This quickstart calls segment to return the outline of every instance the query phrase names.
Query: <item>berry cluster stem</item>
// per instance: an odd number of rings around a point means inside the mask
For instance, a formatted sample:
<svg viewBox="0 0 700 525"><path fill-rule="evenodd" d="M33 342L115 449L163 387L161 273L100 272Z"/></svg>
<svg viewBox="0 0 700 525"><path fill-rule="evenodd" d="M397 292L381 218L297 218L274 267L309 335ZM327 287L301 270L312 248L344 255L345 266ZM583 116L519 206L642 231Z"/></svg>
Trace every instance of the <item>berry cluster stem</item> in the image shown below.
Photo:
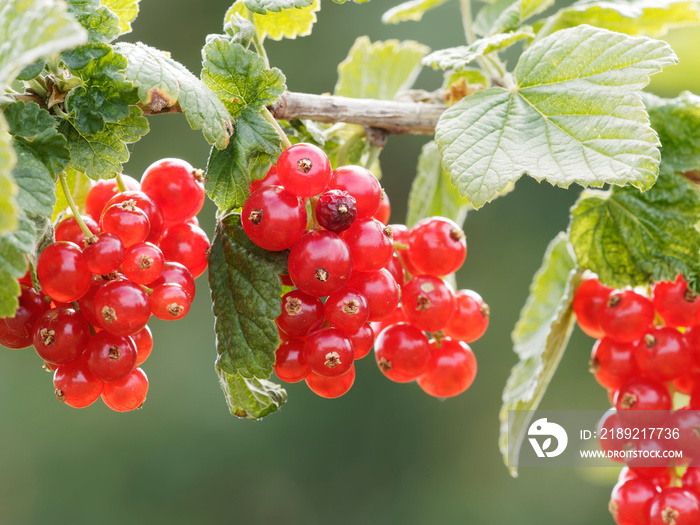
<svg viewBox="0 0 700 525"><path fill-rule="evenodd" d="M118 173L116 177L116 185L119 192L124 192L129 190L124 182L122 177L120 173Z"/></svg>
<svg viewBox="0 0 700 525"><path fill-rule="evenodd" d="M267 108L263 108L262 113L263 117L275 128L280 137L283 150L285 150L291 147L291 143L287 137L286 134L277 121L270 112Z"/></svg>
<svg viewBox="0 0 700 525"><path fill-rule="evenodd" d="M61 173L59 176L61 187L67 202L77 222L87 239L93 238L93 234L83 220L81 214L76 205L67 184L65 173Z"/></svg>

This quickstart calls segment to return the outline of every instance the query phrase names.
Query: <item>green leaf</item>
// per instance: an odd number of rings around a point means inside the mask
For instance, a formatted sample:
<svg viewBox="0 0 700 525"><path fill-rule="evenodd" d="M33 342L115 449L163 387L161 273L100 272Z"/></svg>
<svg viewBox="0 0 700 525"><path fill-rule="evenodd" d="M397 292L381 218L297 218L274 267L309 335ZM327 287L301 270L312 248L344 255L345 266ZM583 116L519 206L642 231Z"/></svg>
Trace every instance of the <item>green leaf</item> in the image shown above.
<svg viewBox="0 0 700 525"><path fill-rule="evenodd" d="M56 188L52 177L46 165L35 155L33 151L22 143L18 142L14 144L17 157L17 163L13 169L12 174L19 188L19 192L16 199L19 206L28 216L51 216L56 200Z"/></svg>
<svg viewBox="0 0 700 525"><path fill-rule="evenodd" d="M0 235L13 231L17 228L18 224L17 216L19 212L16 201L16 196L19 190L11 174L11 172L16 163L16 157L12 144L12 138L8 131L8 127L5 119L0 113Z"/></svg>
<svg viewBox="0 0 700 525"><path fill-rule="evenodd" d="M141 43L133 44L121 43L115 46L116 50L128 58L127 77L138 89L139 100L150 107L152 111L160 111L178 104L184 113L192 129L202 129L205 137L209 143L214 145L219 149L225 148L232 132L232 119L222 102L218 98L205 84L191 73L182 65L158 50Z"/></svg>
<svg viewBox="0 0 700 525"><path fill-rule="evenodd" d="M103 42L105 43L110 42L119 36L120 32L120 18L108 8L102 5L99 0L66 0L68 4L68 10L88 32L88 42L92 43Z"/></svg>
<svg viewBox="0 0 700 525"><path fill-rule="evenodd" d="M584 186L600 187L606 183L621 185L628 183L646 190L655 182L659 164L658 138L651 127L639 92L649 81L649 75L659 72L662 67L678 62L676 56L666 43L642 37L634 37L586 26L556 32L535 44L523 53L514 71L517 85L510 89L493 87L464 98L445 111L438 122L435 139L452 182L476 209L483 206L524 174L565 188L574 182Z"/></svg>
<svg viewBox="0 0 700 525"><path fill-rule="evenodd" d="M282 387L267 380L255 378L246 378L236 373L230 374L220 368L216 367L221 387L224 392L226 401L231 414L239 418L247 418L258 420L279 410L287 401L287 393Z"/></svg>
<svg viewBox="0 0 700 525"><path fill-rule="evenodd" d="M474 28L477 34L484 35L491 35L515 30L531 17L541 13L554 4L554 0L517 0L514 2L511 0L496 0L495 2L485 5L478 13L474 21Z"/></svg>
<svg viewBox="0 0 700 525"><path fill-rule="evenodd" d="M40 59L35 62L27 66L20 71L17 75L16 80L24 80L26 81L31 80L38 76L44 69L46 62L44 59Z"/></svg>
<svg viewBox="0 0 700 525"><path fill-rule="evenodd" d="M512 370L503 393L503 403L500 414L501 427L499 443L504 459L511 467L511 473L517 476L516 464L521 444L527 432L530 416L528 412L537 408L556 370L565 350L575 322L571 305L576 282L576 264L571 247L564 233L560 233L548 246L542 265L533 278L529 295L512 334L514 350L521 360ZM519 411L516 415L511 429L509 442L508 427L510 411Z"/></svg>
<svg viewBox="0 0 700 525"><path fill-rule="evenodd" d="M67 11L66 3L50 0L4 0L0 6L0 67L0 90L5 89L24 67L32 64L42 57L85 43L87 39L87 33Z"/></svg>
<svg viewBox="0 0 700 525"><path fill-rule="evenodd" d="M85 174L92 179L97 180L101 178L108 179L113 178L122 171L122 165L130 158L127 144L136 142L149 131L148 122L138 107L132 105L129 117L113 124L109 122L101 132L91 135L84 135L79 132L71 120L64 120L59 126L59 131L66 136L70 153L70 167Z"/></svg>
<svg viewBox="0 0 700 525"><path fill-rule="evenodd" d="M258 247L251 242L242 228L239 214L228 214L218 224L209 259L209 279L215 319L216 342L218 355L217 367L229 374L238 374L247 378L268 378L272 373L275 360L275 351L279 344L278 331L274 321L281 311L281 282L278 275L286 272L286 252L268 252Z"/></svg>
<svg viewBox="0 0 700 525"><path fill-rule="evenodd" d="M67 168L65 172L66 181L74 202L81 213L85 211L85 205L87 194L92 186L92 181L86 175L71 168ZM64 195L63 191L56 191L56 203L51 217L52 221L56 220L60 214L68 209L69 205Z"/></svg>
<svg viewBox="0 0 700 525"><path fill-rule="evenodd" d="M409 228L421 219L432 216L442 216L450 218L461 225L466 217L469 206L454 187L450 184L448 174L442 169L440 153L432 140L423 146L418 161L416 176L413 181L409 196L406 224Z"/></svg>
<svg viewBox="0 0 700 525"><path fill-rule="evenodd" d="M320 9L320 0L313 0L308 6L296 9L287 9L277 12L269 12L265 14L253 13L253 22L261 39L267 37L275 40L280 40L284 38L294 39L298 36L306 36L311 33L313 25L317 19L316 14ZM245 17L248 10L242 0L237 0L225 15L225 24L236 13Z"/></svg>
<svg viewBox="0 0 700 525"><path fill-rule="evenodd" d="M409 0L394 7L385 12L382 16L382 22L386 24L396 24L405 21L420 21L425 13L445 3L450 0Z"/></svg>
<svg viewBox="0 0 700 525"><path fill-rule="evenodd" d="M225 104L231 116L236 117L240 114L241 110L247 107L253 110L259 110L277 101L286 88L284 74L277 68L266 68L264 59L256 53L247 50L241 45L222 37L217 37L209 40L203 50L203 69L201 75L203 81Z"/></svg>
<svg viewBox="0 0 700 525"><path fill-rule="evenodd" d="M279 12L288 9L297 9L307 7L314 3L315 0L243 0L243 4L252 12L264 15L269 12Z"/></svg>
<svg viewBox="0 0 700 525"><path fill-rule="evenodd" d="M582 24L586 24L632 35L662 36L672 29L690 25L696 25L700 23L700 3L693 1L666 0L651 2L644 0L632 0L592 1L580 1L560 10L547 21L548 27L553 31Z"/></svg>
<svg viewBox="0 0 700 525"><path fill-rule="evenodd" d="M448 87L462 78L464 78L468 84L480 84L484 86L488 86L489 82L485 75L480 69L472 68L465 68L458 71L446 71L444 75L443 86L442 84L443 89Z"/></svg>
<svg viewBox="0 0 700 525"><path fill-rule="evenodd" d="M461 69L468 64L476 59L492 52L507 48L514 43L524 38L534 38L534 33L528 29L521 29L513 32L492 35L482 38L467 46L462 46L444 49L436 51L430 54L423 59L422 63L427 66L429 65L436 69Z"/></svg>
<svg viewBox="0 0 700 525"><path fill-rule="evenodd" d="M242 45L247 48L252 40L254 39L256 32L255 26L246 18L237 13L233 13L231 17L227 19L224 25L224 31L230 37L232 42L240 43Z"/></svg>
<svg viewBox="0 0 700 525"><path fill-rule="evenodd" d="M346 59L339 64L338 69L339 77L333 93L337 95L356 98L370 98L386 100L392 100L398 92L412 86L420 71L422 58L429 52L429 48L415 41L406 41L390 40L371 43L367 36L362 36L357 38Z"/></svg>
<svg viewBox="0 0 700 525"><path fill-rule="evenodd" d="M26 255L33 251L36 233L32 223L23 213L18 216L18 227L16 231L0 235L0 318L13 316L18 306L17 298L20 294L20 286L18 280L26 273L28 265Z"/></svg>
<svg viewBox="0 0 700 525"><path fill-rule="evenodd" d="M102 0L102 4L118 16L119 20L119 26L120 34L125 34L132 31L131 23L135 20L139 12L139 0Z"/></svg>
<svg viewBox="0 0 700 525"><path fill-rule="evenodd" d="M584 192L572 210L572 221L570 227L570 237L581 267L589 269L598 274L602 283L619 288L630 285L640 285L663 280L674 280L679 273L683 274L695 290L700 290L700 233L696 226L700 221L700 196L697 189L687 179L668 170L662 170L655 185L644 193L630 187L616 188L606 192L594 191Z"/></svg>
<svg viewBox="0 0 700 525"><path fill-rule="evenodd" d="M228 147L222 151L212 148L205 178L205 189L212 200L223 210L241 207L248 196L250 183L264 176L273 160L281 154L280 137L274 128L259 113L246 108L236 122L236 131Z"/></svg>
<svg viewBox="0 0 700 525"><path fill-rule="evenodd" d="M647 93L643 93L643 100L647 109L653 129L658 133L662 147L662 168L666 168L680 172L687 172L700 170L700 97L687 91L672 99L664 99Z"/></svg>

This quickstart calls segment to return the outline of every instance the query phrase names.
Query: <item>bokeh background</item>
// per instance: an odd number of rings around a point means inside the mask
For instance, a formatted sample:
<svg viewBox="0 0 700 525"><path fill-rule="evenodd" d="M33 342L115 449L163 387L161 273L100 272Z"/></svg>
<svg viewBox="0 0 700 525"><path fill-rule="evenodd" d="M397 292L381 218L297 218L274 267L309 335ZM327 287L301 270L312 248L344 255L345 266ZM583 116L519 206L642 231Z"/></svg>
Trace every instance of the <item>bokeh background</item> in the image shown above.
<svg viewBox="0 0 700 525"><path fill-rule="evenodd" d="M101 402L81 411L68 408L55 401L51 379L32 350L0 352L0 524L48 524L337 523L584 525L612 523L606 507L617 469L522 469L519 479L510 478L497 448L499 397L515 359L509 336L548 241L567 226L568 212L580 189L562 190L528 180L519 181L516 191L469 215L465 224L470 253L458 279L459 286L477 289L491 306L492 320L488 333L473 346L480 369L472 389L457 398L441 401L426 396L417 386L393 384L380 374L371 356L357 363L357 381L348 395L335 401L314 396L303 383L288 386L289 401L282 411L261 422L238 420L229 415L214 372L215 357L213 320L205 277L198 280L198 294L190 315L179 323L151 322L156 346L145 368L151 384L145 409L129 414L112 413ZM337 67L358 35L367 34L371 39L414 38L436 49L464 42L456 1L427 14L422 22L383 26L379 16L399 0L340 5L324 0L312 37L266 44L272 64L284 70L289 89L314 93L332 92ZM197 73L200 69L200 49L207 34L220 32L230 0L141 0L141 13L126 41L142 41L167 51ZM181 114L151 117L151 133L134 146L125 172L138 178L151 161L175 155L204 168L210 150L199 132L191 131ZM548 409L602 409L608 401L587 370L592 341L577 330L541 407ZM393 203L392 222L401 222L420 147L428 138L405 136L391 138L381 157L383 183ZM700 93L696 29L674 31L667 36L682 62L654 79L651 90L671 97L686 88ZM440 84L440 74L424 70L416 86L432 90ZM199 217L204 228L212 235L215 209L209 202Z"/></svg>

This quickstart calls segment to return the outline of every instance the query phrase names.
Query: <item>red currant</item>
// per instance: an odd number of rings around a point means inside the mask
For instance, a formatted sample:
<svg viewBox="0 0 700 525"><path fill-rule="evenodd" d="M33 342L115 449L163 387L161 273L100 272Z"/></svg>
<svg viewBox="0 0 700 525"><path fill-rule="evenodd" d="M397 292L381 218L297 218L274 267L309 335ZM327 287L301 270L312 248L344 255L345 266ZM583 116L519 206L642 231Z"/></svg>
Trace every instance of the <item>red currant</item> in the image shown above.
<svg viewBox="0 0 700 525"><path fill-rule="evenodd" d="M45 361L56 364L63 364L73 361L84 352L90 339L90 330L87 322L80 313L71 308L62 307L49 310L38 319L33 328L33 344L40 357Z"/></svg>
<svg viewBox="0 0 700 525"><path fill-rule="evenodd" d="M351 255L347 245L337 234L327 231L313 231L304 235L291 249L288 261L289 276L299 289L311 295L322 297L327 296L345 286L348 282L352 269Z"/></svg>
<svg viewBox="0 0 700 525"><path fill-rule="evenodd" d="M320 327L324 319L324 306L321 300L317 297L305 293L299 290L294 290L282 296L282 308L280 316L276 320L278 327L287 334L293 337L300 337L308 334Z"/></svg>
<svg viewBox="0 0 700 525"><path fill-rule="evenodd" d="M692 326L700 322L700 301L697 295L688 288L688 284L680 273L674 282L666 281L657 283L653 292L653 303L656 310L663 319L667 326L676 327L685 327Z"/></svg>
<svg viewBox="0 0 700 525"><path fill-rule="evenodd" d="M304 347L303 356L311 371L317 374L328 377L336 377L347 373L353 365L354 359L354 351L351 340L339 330L335 328L322 328L309 335Z"/></svg>
<svg viewBox="0 0 700 525"><path fill-rule="evenodd" d="M166 227L182 222L198 214L204 205L205 193L201 170L196 170L187 162L180 159L166 158L155 162L148 167L144 173L141 182L141 190L160 206Z"/></svg>
<svg viewBox="0 0 700 525"><path fill-rule="evenodd" d="M414 277L405 284L402 289L402 309L409 323L423 331L431 332L440 330L448 324L455 312L455 296L451 286L446 282L439 278L428 275L420 275Z"/></svg>
<svg viewBox="0 0 700 525"><path fill-rule="evenodd" d="M375 332L369 323L366 323L361 326L359 330L353 334L347 334L352 343L354 350L354 357L356 361L367 356L372 349L375 341Z"/></svg>
<svg viewBox="0 0 700 525"><path fill-rule="evenodd" d="M84 247L86 238L84 233L74 216L68 216L57 224L54 233L56 241L71 242L81 247ZM99 232L99 224L89 216L81 216L83 221L93 235L97 235Z"/></svg>
<svg viewBox="0 0 700 525"><path fill-rule="evenodd" d="M681 488L671 487L664 490L655 496L651 505L649 525L697 525L700 521L700 502L696 496L691 492Z"/></svg>
<svg viewBox="0 0 700 525"><path fill-rule="evenodd" d="M600 311L607 301L608 298L613 289L602 285L597 278L592 278L584 281L577 289L574 295L573 304L573 309L580 327L587 335L599 339L606 335L600 324Z"/></svg>
<svg viewBox="0 0 700 525"><path fill-rule="evenodd" d="M628 380L616 394L615 405L622 421L630 426L654 423L665 417L671 409L671 399L667 386L645 378L638 377ZM634 413L642 411L639 415Z"/></svg>
<svg viewBox="0 0 700 525"><path fill-rule="evenodd" d="M355 272L347 284L348 289L356 290L366 298L369 306L369 321L380 321L393 313L399 305L400 295L400 289L396 282L389 272L385 269L381 269L375 272Z"/></svg>
<svg viewBox="0 0 700 525"><path fill-rule="evenodd" d="M276 351L276 361L274 367L275 373L279 379L285 382L292 383L298 382L306 378L309 373L309 367L306 363L303 353L305 342L299 339L291 339L282 343Z"/></svg>
<svg viewBox="0 0 700 525"><path fill-rule="evenodd" d="M411 261L415 267L423 273L435 276L442 276L450 274L458 270L465 261L467 250L466 238L464 232L454 221L441 217L428 217L415 224L409 234L409 250Z"/></svg>
<svg viewBox="0 0 700 525"><path fill-rule="evenodd" d="M107 406L114 411L125 412L141 408L146 399L149 385L147 377L145 373L142 369L137 367L125 378L119 381L114 382L104 383L104 390L102 393L102 399Z"/></svg>
<svg viewBox="0 0 700 525"><path fill-rule="evenodd" d="M126 249L133 245L139 243L144 242L150 233L150 225L148 217L145 212L136 206L136 200L130 199L119 203L111 205L102 215L100 223L102 231L114 234L120 239Z"/></svg>
<svg viewBox="0 0 700 525"><path fill-rule="evenodd" d="M105 212L111 205L121 203L129 200L133 200L136 206L145 213L149 220L150 232L145 242L157 243L160 239L165 229L164 219L162 211L159 205L146 194L140 191L127 191L118 194L111 198L105 205Z"/></svg>
<svg viewBox="0 0 700 525"><path fill-rule="evenodd" d="M74 408L83 408L88 406L95 402L100 396L103 390L104 383L95 376L90 370L85 358L80 358L69 363L58 366L55 371L53 380L56 398L60 401Z"/></svg>
<svg viewBox="0 0 700 525"><path fill-rule="evenodd" d="M385 267L390 273L399 286L403 286L405 279L404 269L400 259L396 253L393 253L391 258Z"/></svg>
<svg viewBox="0 0 700 525"><path fill-rule="evenodd" d="M148 288L154 288L159 285L167 283L178 284L183 287L190 297L192 299L194 299L196 287L194 278L189 270L183 265L179 263L171 261L166 261L164 264L163 270L159 278L148 284Z"/></svg>
<svg viewBox="0 0 700 525"><path fill-rule="evenodd" d="M692 492L698 497L700 498L700 463L691 463L682 477L682 484L683 488Z"/></svg>
<svg viewBox="0 0 700 525"><path fill-rule="evenodd" d="M354 198L346 192L339 190L328 190L319 196L315 209L316 219L321 227L338 234L350 228L355 220L357 215L356 202Z"/></svg>
<svg viewBox="0 0 700 525"><path fill-rule="evenodd" d="M187 268L195 279L204 273L208 264L208 256L210 247L209 240L205 232L200 228L194 225L186 223L182 223L171 227L167 230L160 241L159 246L166 260L178 262Z"/></svg>
<svg viewBox="0 0 700 525"><path fill-rule="evenodd" d="M379 270L388 264L393 254L393 244L391 227L384 225L374 218L356 220L350 228L342 233L341 237L346 243L350 250L354 270L367 272Z"/></svg>
<svg viewBox="0 0 700 525"><path fill-rule="evenodd" d="M430 361L426 370L417 380L418 384L422 390L433 397L444 398L456 396L467 390L475 378L477 370L477 365L475 357L469 346L465 343L446 337L439 341L434 339L430 344L431 350Z"/></svg>
<svg viewBox="0 0 700 525"><path fill-rule="evenodd" d="M650 481L643 479L632 479L616 485L613 489L608 507L615 521L619 525L636 525L648 523L652 500L657 494L655 487Z"/></svg>
<svg viewBox="0 0 700 525"><path fill-rule="evenodd" d="M191 298L184 288L178 284L165 283L154 288L149 297L151 312L155 317L164 320L178 320L184 317L189 311L191 303Z"/></svg>
<svg viewBox="0 0 700 525"><path fill-rule="evenodd" d="M132 281L138 284L147 284L156 280L161 274L164 268L165 260L162 252L158 247L148 242L134 244L126 250L122 264L122 270L125 276Z"/></svg>
<svg viewBox="0 0 700 525"><path fill-rule="evenodd" d="M391 208L390 202L386 191L382 190L381 197L380 205L378 211L374 214L374 218L386 225L388 224L390 218Z"/></svg>
<svg viewBox="0 0 700 525"><path fill-rule="evenodd" d="M367 321L369 314L369 307L366 298L360 293L350 289L344 288L330 295L327 299L324 306L324 311L325 317L331 325L341 330L347 335L356 333Z"/></svg>
<svg viewBox="0 0 700 525"><path fill-rule="evenodd" d="M625 382L638 374L638 370L634 358L638 345L635 343L620 343L609 337L605 337L595 342L592 350L591 361L591 370L599 384L605 388L612 389L618 389L622 387Z"/></svg>
<svg viewBox="0 0 700 525"><path fill-rule="evenodd" d="M328 377L319 375L311 371L305 379L306 384L313 392L321 397L331 399L340 397L348 392L351 388L355 379L355 368L353 365L348 372L341 376L337 377Z"/></svg>
<svg viewBox="0 0 700 525"><path fill-rule="evenodd" d="M37 320L50 308L49 304L34 288L25 285L21 285L21 293L18 299L19 305L13 317L4 318L0 318L0 345L14 349L20 349L28 347L32 345L33 337L33 327Z"/></svg>
<svg viewBox="0 0 700 525"><path fill-rule="evenodd" d="M272 165L269 169L266 175L263 179L257 180L251 182L249 188L249 194L251 194L263 187L271 186L276 185L281 185L279 181L279 177L277 175L277 171L276 166Z"/></svg>
<svg viewBox="0 0 700 525"><path fill-rule="evenodd" d="M667 382L678 378L687 373L692 363L692 356L685 343L683 335L674 328L668 327L656 327L647 332L639 344L635 357L641 373L647 377L660 382Z"/></svg>
<svg viewBox="0 0 700 525"><path fill-rule="evenodd" d="M67 303L80 299L88 290L92 281L92 275L84 263L81 250L76 244L68 242L55 242L44 249L39 257L37 265L37 275L43 291L56 301Z"/></svg>
<svg viewBox="0 0 700 525"><path fill-rule="evenodd" d="M353 196L356 201L357 215L357 219L371 218L378 211L381 200L382 190L378 180L369 170L360 166L351 165L347 166L342 166L333 171L332 175L328 184L328 188L344 191Z"/></svg>
<svg viewBox="0 0 700 525"><path fill-rule="evenodd" d="M149 327L145 326L142 330L131 336L132 339L136 347L137 353L137 359L136 366L139 366L148 359L152 351L153 345L153 338L152 333Z"/></svg>
<svg viewBox="0 0 700 525"><path fill-rule="evenodd" d="M115 179L105 180L98 181L88 192L86 199L85 207L87 214L91 216L94 221L99 221L105 205L112 197L118 193L116 177ZM128 190L139 190L141 186L139 182L133 178L127 175L122 175L121 178Z"/></svg>
<svg viewBox="0 0 700 525"><path fill-rule="evenodd" d="M277 174L280 182L288 192L299 197L308 197L316 195L323 191L328 183L331 176L331 166L327 156L320 148L308 143L298 143L283 151L277 162Z"/></svg>
<svg viewBox="0 0 700 525"><path fill-rule="evenodd" d="M87 346L86 357L89 367L93 374L101 380L107 382L118 381L124 378L135 368L137 361L137 350L134 342L130 336L117 336L106 331L102 331L91 338Z"/></svg>
<svg viewBox="0 0 700 525"><path fill-rule="evenodd" d="M423 332L408 324L400 323L384 329L377 337L375 344L375 357L380 370L387 377L393 381L403 383L415 380L425 372L430 362L430 346L427 338Z"/></svg>
<svg viewBox="0 0 700 525"><path fill-rule="evenodd" d="M647 298L631 290L615 290L609 295L607 300L599 312L599 319L601 327L607 335L621 342L632 342L642 338L652 323L654 316L654 308L652 302Z"/></svg>
<svg viewBox="0 0 700 525"><path fill-rule="evenodd" d="M478 293L472 290L462 289L455 292L455 311L453 316L447 325L443 328L443 332L454 339L460 340L466 343L471 343L482 337L488 327L490 315L490 311L489 307Z"/></svg>
<svg viewBox="0 0 700 525"><path fill-rule="evenodd" d="M105 275L117 270L121 264L124 258L125 249L121 240L115 235L111 233L100 233L94 242L87 244L83 251L83 259L86 266L91 273L98 275Z"/></svg>
<svg viewBox="0 0 700 525"><path fill-rule="evenodd" d="M137 285L129 281L116 280L106 283L97 291L94 301L95 313L100 322L100 326L109 332L119 336L132 335L144 328L150 317L151 313L148 295Z"/></svg>
<svg viewBox="0 0 700 525"><path fill-rule="evenodd" d="M241 214L242 226L249 238L257 245L264 249L271 251L278 251L290 248L298 241L305 232L307 224L307 212L303 200L293 195L280 186L266 186L250 195L244 204Z"/></svg>

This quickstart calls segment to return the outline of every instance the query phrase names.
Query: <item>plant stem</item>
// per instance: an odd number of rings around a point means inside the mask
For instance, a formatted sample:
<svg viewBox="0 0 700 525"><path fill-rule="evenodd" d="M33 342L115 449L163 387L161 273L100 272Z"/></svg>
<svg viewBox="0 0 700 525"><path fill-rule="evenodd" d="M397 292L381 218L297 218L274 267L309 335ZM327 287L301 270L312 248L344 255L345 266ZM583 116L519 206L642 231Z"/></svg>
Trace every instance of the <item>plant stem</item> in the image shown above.
<svg viewBox="0 0 700 525"><path fill-rule="evenodd" d="M364 165L369 171L378 159L380 154L381 154L382 148L375 144L370 142L369 152L367 159L364 164Z"/></svg>
<svg viewBox="0 0 700 525"><path fill-rule="evenodd" d="M123 192L128 191L128 189L122 178L120 173L118 173L116 177L116 182L117 188L119 192Z"/></svg>
<svg viewBox="0 0 700 525"><path fill-rule="evenodd" d="M460 0L460 7L465 36L468 45L473 43L475 40L475 35L473 27L473 22L471 6L471 0Z"/></svg>
<svg viewBox="0 0 700 525"><path fill-rule="evenodd" d="M256 27L253 33L253 41L258 53L264 60L266 69L270 66L268 57L262 41L259 36ZM254 15L255 14L246 8L246 15L249 21L255 26Z"/></svg>
<svg viewBox="0 0 700 525"><path fill-rule="evenodd" d="M284 151L291 146L291 143L287 137L284 131L276 120L267 108L263 108L262 113L263 117L275 128L281 139L281 144Z"/></svg>
<svg viewBox="0 0 700 525"><path fill-rule="evenodd" d="M61 187L67 202L77 222L87 239L91 239L94 235L87 226L83 220L81 215L74 201L68 186L65 173L61 173L59 176Z"/></svg>

